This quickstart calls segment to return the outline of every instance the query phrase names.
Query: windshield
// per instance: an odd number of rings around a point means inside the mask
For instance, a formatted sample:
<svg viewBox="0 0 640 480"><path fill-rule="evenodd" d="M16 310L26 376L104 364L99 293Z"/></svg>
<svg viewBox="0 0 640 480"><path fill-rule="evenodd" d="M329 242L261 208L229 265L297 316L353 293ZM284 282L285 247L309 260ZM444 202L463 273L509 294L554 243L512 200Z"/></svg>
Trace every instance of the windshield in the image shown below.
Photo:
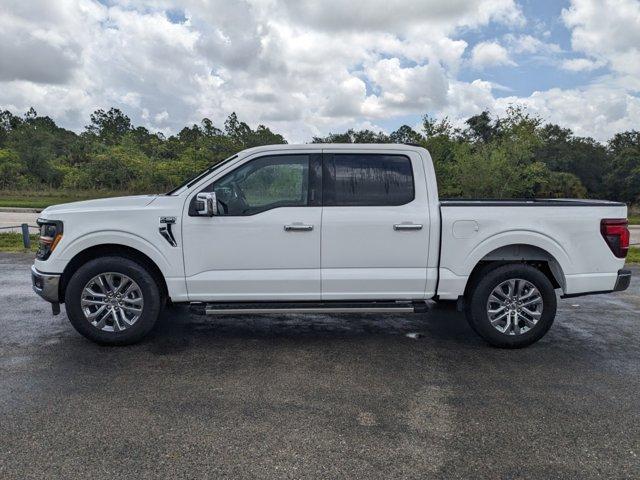
<svg viewBox="0 0 640 480"><path fill-rule="evenodd" d="M180 185L172 190L166 193L166 195L176 195L181 193L186 189L192 186L205 176L212 172L231 161L235 159L239 155L234 155L230 157L209 167L200 173L184 182Z"/></svg>

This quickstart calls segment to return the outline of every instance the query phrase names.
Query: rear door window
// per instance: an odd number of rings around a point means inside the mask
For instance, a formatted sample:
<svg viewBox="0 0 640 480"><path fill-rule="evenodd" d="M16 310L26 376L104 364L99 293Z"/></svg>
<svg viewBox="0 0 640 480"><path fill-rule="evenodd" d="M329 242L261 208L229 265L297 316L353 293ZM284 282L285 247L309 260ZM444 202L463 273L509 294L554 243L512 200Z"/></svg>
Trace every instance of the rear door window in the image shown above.
<svg viewBox="0 0 640 480"><path fill-rule="evenodd" d="M328 206L396 206L406 204L413 200L415 194L413 173L411 161L407 156L401 155L373 154L325 154L323 161L323 205Z"/></svg>

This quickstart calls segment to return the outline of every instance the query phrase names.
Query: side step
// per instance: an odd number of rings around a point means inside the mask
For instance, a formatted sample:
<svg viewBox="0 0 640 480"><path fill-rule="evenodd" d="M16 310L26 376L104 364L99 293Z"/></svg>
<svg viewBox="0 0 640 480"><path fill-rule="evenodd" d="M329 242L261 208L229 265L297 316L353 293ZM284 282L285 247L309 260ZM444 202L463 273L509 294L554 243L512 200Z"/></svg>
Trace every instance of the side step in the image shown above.
<svg viewBox="0 0 640 480"><path fill-rule="evenodd" d="M226 303L205 303L195 302L190 304L191 313L199 315L265 314L317 313L398 313L402 312L409 313L424 313L429 309L425 301L374 301L354 302L329 301L325 302L256 302L238 303L234 302Z"/></svg>

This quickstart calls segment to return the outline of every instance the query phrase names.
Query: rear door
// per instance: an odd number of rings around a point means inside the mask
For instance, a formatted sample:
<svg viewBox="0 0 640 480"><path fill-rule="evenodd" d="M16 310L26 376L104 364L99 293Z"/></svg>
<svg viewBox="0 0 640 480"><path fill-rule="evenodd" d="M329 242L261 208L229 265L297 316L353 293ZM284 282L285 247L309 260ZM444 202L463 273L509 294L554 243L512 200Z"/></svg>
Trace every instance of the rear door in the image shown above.
<svg viewBox="0 0 640 480"><path fill-rule="evenodd" d="M423 299L425 295L430 223L424 169L419 153L409 151L359 152L328 148L323 155L323 199L321 251L322 300L372 299Z"/></svg>

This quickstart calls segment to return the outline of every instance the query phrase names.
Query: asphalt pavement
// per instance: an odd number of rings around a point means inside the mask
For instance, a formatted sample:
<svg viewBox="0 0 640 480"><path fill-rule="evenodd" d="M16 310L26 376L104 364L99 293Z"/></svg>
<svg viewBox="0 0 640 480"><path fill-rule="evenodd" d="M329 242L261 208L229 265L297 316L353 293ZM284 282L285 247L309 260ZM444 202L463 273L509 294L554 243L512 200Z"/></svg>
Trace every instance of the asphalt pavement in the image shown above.
<svg viewBox="0 0 640 480"><path fill-rule="evenodd" d="M456 310L436 306L427 314L192 317L184 306L167 310L150 338L137 346L113 348L96 346L73 331L64 314L52 318L49 306L30 291L29 256L0 253L0 479L53 478L332 478L367 479L412 478L571 479L640 478L640 269L633 267L634 277L628 292L562 300L556 321L546 338L529 348L513 351L490 348L477 338Z"/></svg>

